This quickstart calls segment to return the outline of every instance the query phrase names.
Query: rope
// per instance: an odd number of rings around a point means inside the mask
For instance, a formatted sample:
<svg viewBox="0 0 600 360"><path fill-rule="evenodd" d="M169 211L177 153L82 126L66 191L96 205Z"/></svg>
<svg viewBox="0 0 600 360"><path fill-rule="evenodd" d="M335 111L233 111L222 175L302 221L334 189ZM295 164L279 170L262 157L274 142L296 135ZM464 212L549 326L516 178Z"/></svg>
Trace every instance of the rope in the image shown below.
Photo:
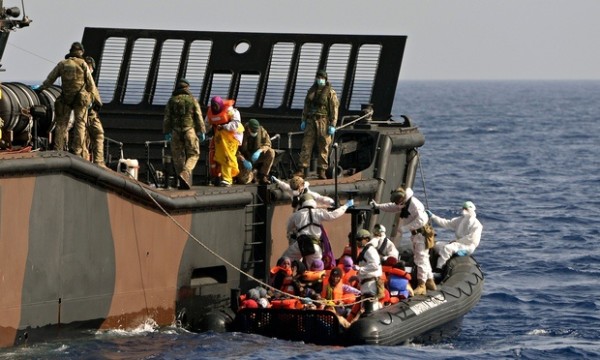
<svg viewBox="0 0 600 360"><path fill-rule="evenodd" d="M420 160L419 152L415 150L417 155L417 161L421 176L422 184L424 195L426 206L427 209L429 209L427 193L425 183L424 175L422 166Z"/></svg>
<svg viewBox="0 0 600 360"><path fill-rule="evenodd" d="M244 271L211 249L192 234L184 227L170 214L163 208L151 194L148 189L145 188L140 181L136 179L128 172L125 174L132 179L146 194L163 213L178 227L204 249L235 270L240 273L255 281L260 285L269 289L276 293L282 294L286 297L296 299L300 301L306 301L310 303L319 303L325 305L329 304L329 300L315 300L295 295L289 294L275 288L261 280ZM369 300L375 299L373 298L366 298L351 304L345 304L345 306L349 306Z"/></svg>

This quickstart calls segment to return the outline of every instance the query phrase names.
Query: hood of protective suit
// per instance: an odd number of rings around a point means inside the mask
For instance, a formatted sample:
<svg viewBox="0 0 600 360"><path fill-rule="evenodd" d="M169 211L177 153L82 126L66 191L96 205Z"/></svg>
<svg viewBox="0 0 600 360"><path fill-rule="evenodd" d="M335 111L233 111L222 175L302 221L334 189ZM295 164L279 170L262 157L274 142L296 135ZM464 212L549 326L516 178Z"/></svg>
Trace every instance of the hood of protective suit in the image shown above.
<svg viewBox="0 0 600 360"><path fill-rule="evenodd" d="M413 190L411 189L413 188L407 188L405 191L405 197L404 202L405 204L407 200L411 198L414 194Z"/></svg>

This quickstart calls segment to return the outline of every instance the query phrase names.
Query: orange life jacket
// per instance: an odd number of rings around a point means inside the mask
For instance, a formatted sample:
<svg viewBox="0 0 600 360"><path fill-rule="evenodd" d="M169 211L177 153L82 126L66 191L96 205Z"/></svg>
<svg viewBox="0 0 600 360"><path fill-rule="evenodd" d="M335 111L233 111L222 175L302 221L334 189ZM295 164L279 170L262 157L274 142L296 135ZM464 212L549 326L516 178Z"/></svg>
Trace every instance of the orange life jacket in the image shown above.
<svg viewBox="0 0 600 360"><path fill-rule="evenodd" d="M393 266L382 266L382 270L384 274L391 274L405 278L408 280L411 280L411 274L401 269L392 267Z"/></svg>
<svg viewBox="0 0 600 360"><path fill-rule="evenodd" d="M286 309L302 309L304 306L299 300L295 299L273 299L275 300L271 300L271 307L275 309L279 308Z"/></svg>
<svg viewBox="0 0 600 360"><path fill-rule="evenodd" d="M230 115L228 111L230 107L234 107L235 101L236 100L228 99L223 101L223 105L218 114L214 114L210 105L207 113L207 117L209 124L214 126L224 124L230 121Z"/></svg>
<svg viewBox="0 0 600 360"><path fill-rule="evenodd" d="M329 300L342 300L343 302L348 304L356 302L356 296L353 294L344 294L343 289L344 284L340 281L336 286L332 288L329 284L323 287L322 294L321 293L322 298ZM333 290L332 291L332 298L329 298L327 295L329 289Z"/></svg>

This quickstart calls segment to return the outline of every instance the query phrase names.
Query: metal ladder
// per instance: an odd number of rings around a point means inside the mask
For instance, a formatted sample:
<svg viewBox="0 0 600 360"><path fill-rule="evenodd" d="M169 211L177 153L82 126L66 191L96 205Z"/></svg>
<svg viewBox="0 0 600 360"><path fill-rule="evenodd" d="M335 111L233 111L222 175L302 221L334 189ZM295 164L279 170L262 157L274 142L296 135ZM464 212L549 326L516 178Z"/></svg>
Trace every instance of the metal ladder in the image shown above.
<svg viewBox="0 0 600 360"><path fill-rule="evenodd" d="M245 237L242 258L242 271L253 274L256 278L266 279L267 269L267 237L270 232L267 228L266 214L267 214L266 204L264 200L264 196L268 190L263 186L259 186L259 190L255 196L255 201L245 206L245 217L244 221L245 231ZM261 197L261 188L264 188L265 192Z"/></svg>

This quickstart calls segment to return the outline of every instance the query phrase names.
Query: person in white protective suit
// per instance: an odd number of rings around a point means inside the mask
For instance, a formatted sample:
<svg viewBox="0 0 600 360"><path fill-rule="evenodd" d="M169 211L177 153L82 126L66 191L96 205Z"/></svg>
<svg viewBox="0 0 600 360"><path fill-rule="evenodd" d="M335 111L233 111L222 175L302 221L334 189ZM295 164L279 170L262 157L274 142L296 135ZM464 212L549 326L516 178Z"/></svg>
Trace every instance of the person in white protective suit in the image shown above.
<svg viewBox="0 0 600 360"><path fill-rule="evenodd" d="M439 242L435 245L435 249L439 255L435 271L439 273L447 261L455 254L459 256L464 256L472 254L479 245L483 228L476 216L476 208L473 202L467 200L462 206L462 215L451 219L447 219L434 215L430 210L425 210L433 222L443 228L454 230L456 239L449 242Z"/></svg>
<svg viewBox="0 0 600 360"><path fill-rule="evenodd" d="M355 236L357 244L361 251L357 259L357 265L354 265L354 268L357 272L360 282L360 289L364 299L374 298L375 299L363 305L366 313L380 308L380 303L377 301L380 296L378 287L382 285L381 283L382 269L380 257L375 246L377 243L377 239L373 238L368 230L364 229L359 229Z"/></svg>
<svg viewBox="0 0 600 360"><path fill-rule="evenodd" d="M332 221L341 217L345 213L348 208L353 206L353 199L349 200L343 205L332 211L327 211L326 209L318 208L315 200L311 194L305 194L300 197L298 210L291 215L288 221L287 228L288 237L293 240L282 256L291 258L293 260L302 260L309 270L315 260L322 260L323 252L321 241L322 229L320 224L324 221Z"/></svg>
<svg viewBox="0 0 600 360"><path fill-rule="evenodd" d="M426 231L425 227L431 225L428 225L429 218L422 203L415 197L411 188L407 188L399 187L392 192L390 198L390 202L379 204L374 201L369 202L374 208L386 212L400 212L398 226L401 231L407 231L411 233L411 238L413 253L413 259L414 263L417 268L417 286L414 291L414 295L425 295L428 290L436 290L437 288L433 277L433 273L430 262L429 253L426 243L425 235Z"/></svg>
<svg viewBox="0 0 600 360"><path fill-rule="evenodd" d="M283 192L287 193L292 199L292 207L296 210L298 209L299 199L303 194L310 194L314 199L318 207L334 207L334 200L330 197L321 195L309 189L309 183L299 176L295 176L290 179L288 183L277 178L273 176L271 178Z"/></svg>
<svg viewBox="0 0 600 360"><path fill-rule="evenodd" d="M386 262L390 257L395 259L399 259L399 251L391 240L387 237L386 233L386 229L384 225L380 224L375 224L373 231L373 237L377 242L375 246L380 256L382 264Z"/></svg>

